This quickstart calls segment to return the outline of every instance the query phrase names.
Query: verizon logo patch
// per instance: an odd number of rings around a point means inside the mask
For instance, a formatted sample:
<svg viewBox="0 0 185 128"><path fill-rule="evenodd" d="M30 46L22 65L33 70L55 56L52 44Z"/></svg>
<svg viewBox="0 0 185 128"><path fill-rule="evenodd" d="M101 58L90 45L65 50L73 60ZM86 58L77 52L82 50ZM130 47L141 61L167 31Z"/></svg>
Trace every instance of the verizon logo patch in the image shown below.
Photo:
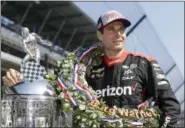
<svg viewBox="0 0 185 128"><path fill-rule="evenodd" d="M110 87L108 84L107 88L105 88L101 90L96 90L95 95L96 93L97 98L108 96L115 96L128 95L132 95L132 87L128 86L120 87Z"/></svg>

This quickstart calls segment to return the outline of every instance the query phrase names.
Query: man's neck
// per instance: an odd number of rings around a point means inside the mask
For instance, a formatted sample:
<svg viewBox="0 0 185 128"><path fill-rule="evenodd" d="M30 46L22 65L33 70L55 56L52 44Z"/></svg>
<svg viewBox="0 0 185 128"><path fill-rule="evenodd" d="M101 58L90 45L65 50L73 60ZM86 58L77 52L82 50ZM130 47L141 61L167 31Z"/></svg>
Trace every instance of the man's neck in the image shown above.
<svg viewBox="0 0 185 128"><path fill-rule="evenodd" d="M105 53L107 57L111 59L118 58L120 57L125 50L123 48L122 50L116 51L109 51L105 50Z"/></svg>

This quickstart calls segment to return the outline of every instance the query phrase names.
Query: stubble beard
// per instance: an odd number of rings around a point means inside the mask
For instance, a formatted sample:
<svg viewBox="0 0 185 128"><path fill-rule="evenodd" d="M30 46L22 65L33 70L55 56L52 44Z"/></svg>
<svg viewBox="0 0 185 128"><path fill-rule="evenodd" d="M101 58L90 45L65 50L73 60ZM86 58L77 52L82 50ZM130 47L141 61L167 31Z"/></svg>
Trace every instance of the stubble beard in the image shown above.
<svg viewBox="0 0 185 128"><path fill-rule="evenodd" d="M115 53L116 54L124 50L125 48L124 49L124 44L120 45L122 46L112 47L105 47L104 45L104 49L105 53Z"/></svg>

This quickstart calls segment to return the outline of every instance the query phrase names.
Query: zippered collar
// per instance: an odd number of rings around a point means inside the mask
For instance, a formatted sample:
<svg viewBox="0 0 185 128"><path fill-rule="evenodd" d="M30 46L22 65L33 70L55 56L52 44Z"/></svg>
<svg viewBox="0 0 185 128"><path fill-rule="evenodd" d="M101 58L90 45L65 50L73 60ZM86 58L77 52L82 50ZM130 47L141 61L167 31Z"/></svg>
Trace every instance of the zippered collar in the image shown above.
<svg viewBox="0 0 185 128"><path fill-rule="evenodd" d="M121 62L125 61L126 57L127 57L128 53L127 51L124 51L121 55L120 57L110 58L109 59L107 55L103 55L105 56L103 57L105 62L108 67L112 66L113 65L123 63Z"/></svg>

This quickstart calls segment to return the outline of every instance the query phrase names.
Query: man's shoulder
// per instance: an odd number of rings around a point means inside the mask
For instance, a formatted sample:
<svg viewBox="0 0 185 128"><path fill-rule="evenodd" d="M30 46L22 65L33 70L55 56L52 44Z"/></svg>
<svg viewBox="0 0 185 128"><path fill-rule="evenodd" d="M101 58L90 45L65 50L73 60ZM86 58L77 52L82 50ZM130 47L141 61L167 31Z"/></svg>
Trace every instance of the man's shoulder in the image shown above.
<svg viewBox="0 0 185 128"><path fill-rule="evenodd" d="M155 61L155 58L151 56L145 55L141 53L133 52L128 52L128 55L133 57L136 58L149 61L149 62L154 61Z"/></svg>

